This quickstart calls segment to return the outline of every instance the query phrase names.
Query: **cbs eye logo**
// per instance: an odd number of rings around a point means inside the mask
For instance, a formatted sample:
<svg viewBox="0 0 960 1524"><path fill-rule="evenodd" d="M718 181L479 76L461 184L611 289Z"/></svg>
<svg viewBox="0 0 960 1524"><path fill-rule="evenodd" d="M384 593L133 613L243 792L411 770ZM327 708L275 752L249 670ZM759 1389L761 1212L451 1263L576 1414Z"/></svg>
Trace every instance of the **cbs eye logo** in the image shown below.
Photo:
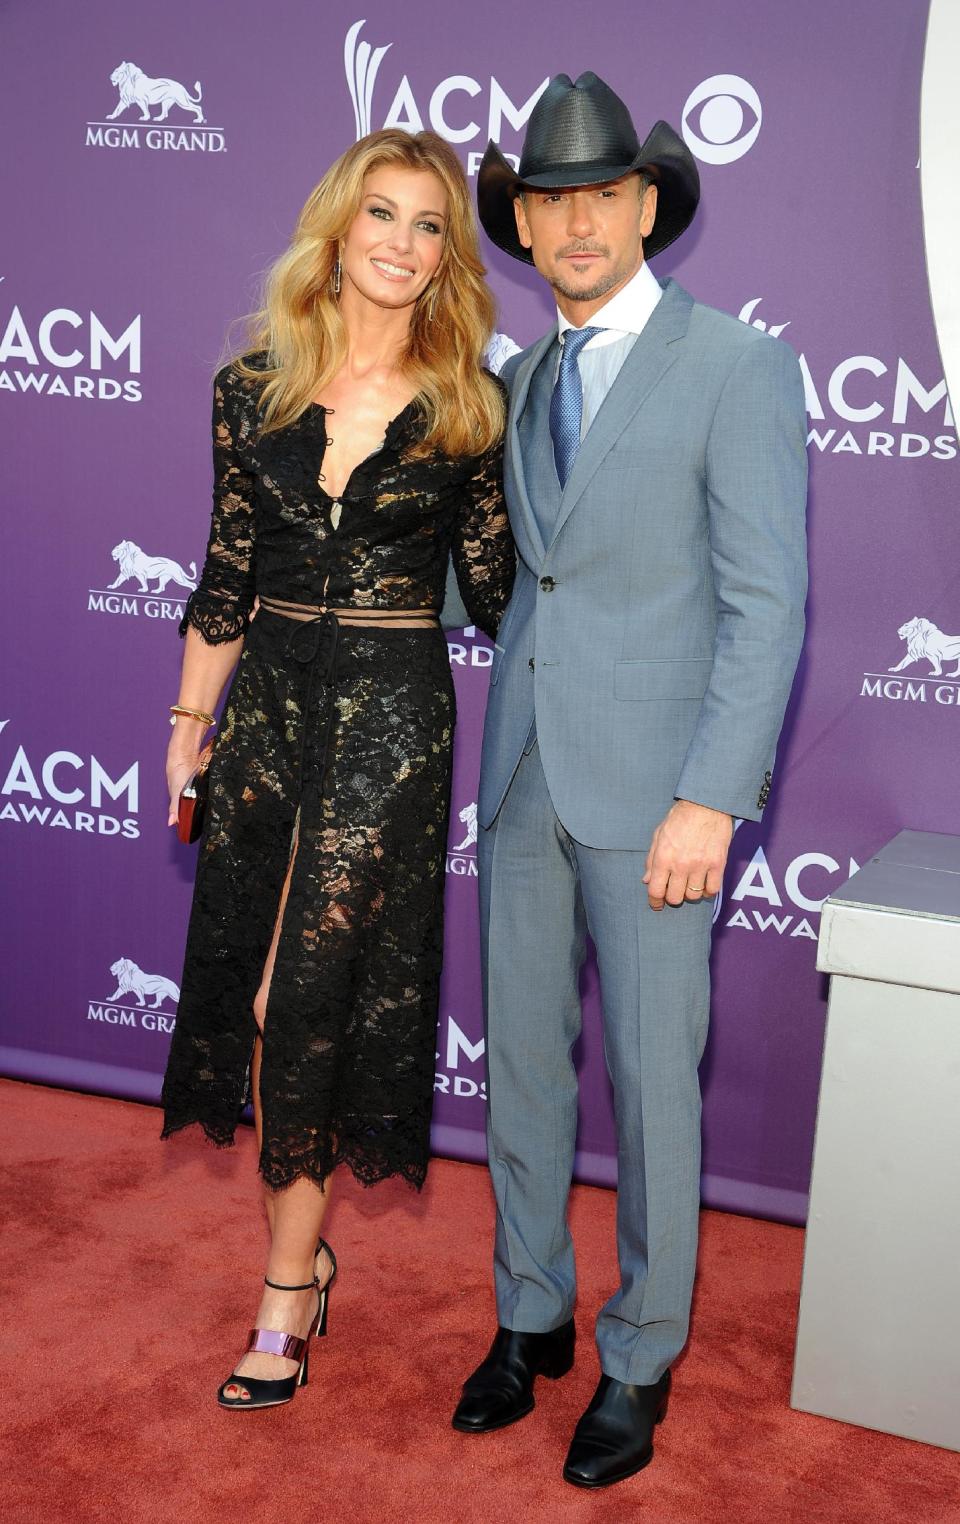
<svg viewBox="0 0 960 1524"><path fill-rule="evenodd" d="M714 164L728 164L744 156L753 145L759 134L762 118L761 100L753 86L742 77L728 74L718 74L703 81L689 95L683 107L681 130L688 147L703 162ZM752 125L748 120L748 112L753 114Z"/></svg>

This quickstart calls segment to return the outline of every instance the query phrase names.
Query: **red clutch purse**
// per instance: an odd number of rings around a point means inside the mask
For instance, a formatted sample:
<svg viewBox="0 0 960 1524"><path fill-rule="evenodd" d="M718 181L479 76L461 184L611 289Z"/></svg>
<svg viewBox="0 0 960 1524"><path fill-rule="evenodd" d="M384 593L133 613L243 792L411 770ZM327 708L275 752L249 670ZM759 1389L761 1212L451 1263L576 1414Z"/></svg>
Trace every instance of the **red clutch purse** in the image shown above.
<svg viewBox="0 0 960 1524"><path fill-rule="evenodd" d="M197 841L202 831L209 789L208 771L213 751L213 742L209 741L200 751L198 768L182 789L179 797L177 827L179 841L187 844Z"/></svg>

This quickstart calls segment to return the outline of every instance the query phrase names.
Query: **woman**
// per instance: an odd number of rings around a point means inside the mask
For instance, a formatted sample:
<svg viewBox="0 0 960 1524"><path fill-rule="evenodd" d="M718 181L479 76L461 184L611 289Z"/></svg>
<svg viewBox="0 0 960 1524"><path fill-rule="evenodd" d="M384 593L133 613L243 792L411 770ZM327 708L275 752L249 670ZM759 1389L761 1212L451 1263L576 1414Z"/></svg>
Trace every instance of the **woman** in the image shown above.
<svg viewBox="0 0 960 1524"><path fill-rule="evenodd" d="M250 1078L271 1242L264 1292L248 1352L218 1394L222 1406L253 1408L290 1400L307 1375L307 1339L325 1331L326 1300L336 1262L319 1234L336 1164L344 1163L366 1184L395 1174L422 1186L428 1160L454 700L446 646L438 621L450 551L470 617L492 636L508 599L516 565L500 485L504 389L480 365L493 321L464 174L452 150L435 135L384 131L357 142L327 173L301 212L291 247L272 270L252 352L218 372L214 404L215 506L205 566L181 625L187 644L167 768L173 824L179 791L194 769L206 724L239 654L210 771L208 818L201 844L177 1024L164 1084L164 1136L195 1121L219 1145L231 1142Z"/></svg>

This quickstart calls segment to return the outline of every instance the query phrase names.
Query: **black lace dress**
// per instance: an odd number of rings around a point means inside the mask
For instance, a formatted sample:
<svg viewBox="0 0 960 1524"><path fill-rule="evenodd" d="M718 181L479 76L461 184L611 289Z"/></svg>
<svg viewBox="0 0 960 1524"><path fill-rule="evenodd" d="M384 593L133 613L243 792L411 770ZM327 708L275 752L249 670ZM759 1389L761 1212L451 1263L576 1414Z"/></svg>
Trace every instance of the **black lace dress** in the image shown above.
<svg viewBox="0 0 960 1524"><path fill-rule="evenodd" d="M258 438L258 387L227 366L217 377L214 398L214 509L205 565L182 622L213 644L246 636L215 743L206 826L201 840L177 1021L163 1087L164 1136L196 1121L216 1144L230 1144L245 1100L256 1025L252 1013L288 867L292 866L265 1020L260 1092L265 1126L260 1168L269 1187L283 1188L302 1176L320 1182L342 1161L366 1184L395 1174L422 1185L428 1160L442 938L444 870L455 702L445 640L438 623L422 628L348 625L331 612L298 622L261 606L250 620L254 597L320 608L440 611L450 552L470 619L492 636L509 597L516 563L502 493L499 447L475 458L411 457L424 420L415 401L390 423L382 447L354 470L340 501L323 489L322 462L330 416L313 405L293 425Z"/></svg>

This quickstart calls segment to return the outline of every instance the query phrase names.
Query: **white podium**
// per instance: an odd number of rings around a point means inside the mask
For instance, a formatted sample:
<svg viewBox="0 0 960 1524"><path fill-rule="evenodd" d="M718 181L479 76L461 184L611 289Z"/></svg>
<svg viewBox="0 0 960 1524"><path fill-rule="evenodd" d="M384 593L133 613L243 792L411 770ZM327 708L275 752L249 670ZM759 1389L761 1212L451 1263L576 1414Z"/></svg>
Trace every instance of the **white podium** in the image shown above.
<svg viewBox="0 0 960 1524"><path fill-rule="evenodd" d="M817 967L831 976L792 1393L793 1408L960 1450L960 837L904 830L823 906Z"/></svg>

